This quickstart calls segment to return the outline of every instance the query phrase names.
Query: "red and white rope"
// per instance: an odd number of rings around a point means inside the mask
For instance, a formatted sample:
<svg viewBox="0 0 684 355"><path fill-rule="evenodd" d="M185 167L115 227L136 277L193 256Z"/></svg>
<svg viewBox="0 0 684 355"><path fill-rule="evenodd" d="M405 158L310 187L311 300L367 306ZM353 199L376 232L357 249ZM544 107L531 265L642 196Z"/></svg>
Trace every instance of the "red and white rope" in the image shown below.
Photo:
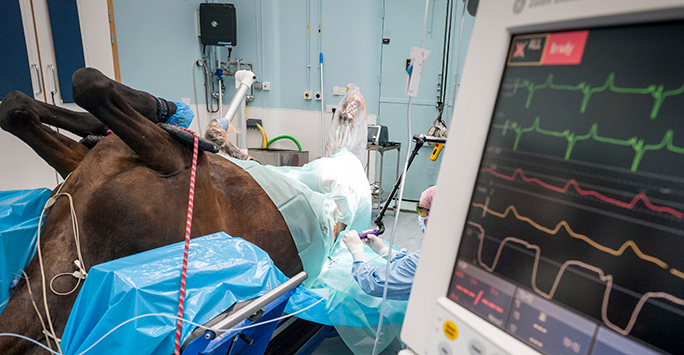
<svg viewBox="0 0 684 355"><path fill-rule="evenodd" d="M191 169L191 174L189 194L186 227L185 242L180 287L180 292L178 306L178 317L176 326L175 343L175 355L180 355L182 322L184 310L184 306L186 282L189 246L191 231L193 210L196 173L198 154L198 137L196 133L185 128L184 130L193 134L194 138L193 157Z"/></svg>

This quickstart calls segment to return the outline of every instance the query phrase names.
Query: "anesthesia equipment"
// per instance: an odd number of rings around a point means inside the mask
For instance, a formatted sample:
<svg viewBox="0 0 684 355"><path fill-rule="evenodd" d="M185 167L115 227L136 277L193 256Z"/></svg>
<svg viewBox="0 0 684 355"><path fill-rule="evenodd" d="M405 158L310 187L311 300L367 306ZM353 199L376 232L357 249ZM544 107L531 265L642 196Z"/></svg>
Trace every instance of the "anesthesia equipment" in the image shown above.
<svg viewBox="0 0 684 355"><path fill-rule="evenodd" d="M409 348L400 354L473 354L477 355L538 354L556 355L681 354L684 319L684 152L684 71L681 64L684 60L684 2L676 0L482 0L479 8L451 124L451 134L437 183L437 192L401 336Z"/></svg>

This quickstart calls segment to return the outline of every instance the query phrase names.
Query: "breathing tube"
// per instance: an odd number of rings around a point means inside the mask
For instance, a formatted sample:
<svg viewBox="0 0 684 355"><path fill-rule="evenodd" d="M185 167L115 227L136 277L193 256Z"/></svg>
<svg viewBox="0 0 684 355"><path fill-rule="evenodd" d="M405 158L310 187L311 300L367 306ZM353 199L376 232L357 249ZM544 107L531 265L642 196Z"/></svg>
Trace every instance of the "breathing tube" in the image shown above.
<svg viewBox="0 0 684 355"><path fill-rule="evenodd" d="M395 236L397 228L397 223L400 215L406 176L411 152L407 149L407 153L400 183L398 201L395 211L396 211L393 227L389 241L389 251L393 250ZM388 278L386 277L384 282L382 299L380 313L372 355L376 355L381 334L387 297L388 283ZM428 11L429 10L430 0L426 0L420 47L422 49L424 45L426 35ZM407 120L408 142L411 142L412 138L411 125L411 115L412 101L413 97L409 95L407 110ZM387 259L385 276L390 274L390 264L392 259L391 252ZM414 63L412 63L408 70L411 70ZM409 71L409 76L413 74Z"/></svg>

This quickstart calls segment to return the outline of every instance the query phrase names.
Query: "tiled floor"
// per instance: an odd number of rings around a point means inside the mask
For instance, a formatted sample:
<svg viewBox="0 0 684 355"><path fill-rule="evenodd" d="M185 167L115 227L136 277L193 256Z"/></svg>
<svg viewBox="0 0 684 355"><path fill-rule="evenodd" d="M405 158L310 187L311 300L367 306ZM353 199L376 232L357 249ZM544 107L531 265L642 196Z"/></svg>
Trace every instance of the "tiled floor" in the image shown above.
<svg viewBox="0 0 684 355"><path fill-rule="evenodd" d="M402 205L402 210L397 221L397 226L393 244L411 251L419 250L422 243L423 235L419 227L417 214L414 212L404 212L405 210L414 211L415 204L404 202ZM340 337L326 339L312 354L315 355L352 355L352 352L343 341ZM384 221L386 231L381 237L387 240L391 238L395 220L394 212L390 210L386 214ZM398 353L402 348L401 343L396 339L379 355L393 355ZM374 219L378 212L374 210Z"/></svg>

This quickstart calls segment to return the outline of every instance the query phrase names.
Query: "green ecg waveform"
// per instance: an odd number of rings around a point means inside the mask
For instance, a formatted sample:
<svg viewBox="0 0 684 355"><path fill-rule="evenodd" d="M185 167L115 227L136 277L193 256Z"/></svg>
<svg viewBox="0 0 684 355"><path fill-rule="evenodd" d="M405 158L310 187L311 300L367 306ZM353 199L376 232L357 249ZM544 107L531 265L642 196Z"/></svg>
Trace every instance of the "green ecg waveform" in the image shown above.
<svg viewBox="0 0 684 355"><path fill-rule="evenodd" d="M594 123L587 134L581 135L577 135L569 130L565 130L561 132L542 129L540 126L540 120L537 116L532 126L524 128L516 123L508 124L493 124L494 128L507 130L510 129L514 131L516 135L513 150L517 150L518 145L522 136L527 133L534 132L548 136L561 137L566 139L568 143L566 149L565 160L569 159L574 147L577 142L591 139L598 142L606 143L621 146L630 146L635 152L632 164L630 169L632 172L636 171L646 151L653 151L665 149L678 154L684 154L684 148L673 146L674 130L668 130L659 144L645 144L644 140L635 136L626 140L598 136L598 124Z"/></svg>
<svg viewBox="0 0 684 355"><path fill-rule="evenodd" d="M645 88L630 88L618 87L614 85L615 73L611 73L608 77L605 83L601 86L592 88L589 84L582 82L574 86L570 85L561 85L553 83L553 75L551 72L543 84L538 85L531 81L525 80L519 83L511 84L503 84L503 88L524 88L528 90L528 97L526 103L525 108L529 108L532 99L536 91L549 88L547 89L570 91L579 91L584 95L579 113L584 113L591 97L595 93L602 92L607 90L617 93L634 94L651 95L654 99L654 103L650 115L650 119L655 119L665 99L670 96L681 95L684 91L684 83L680 88L671 90L664 90L664 85L652 84Z"/></svg>

